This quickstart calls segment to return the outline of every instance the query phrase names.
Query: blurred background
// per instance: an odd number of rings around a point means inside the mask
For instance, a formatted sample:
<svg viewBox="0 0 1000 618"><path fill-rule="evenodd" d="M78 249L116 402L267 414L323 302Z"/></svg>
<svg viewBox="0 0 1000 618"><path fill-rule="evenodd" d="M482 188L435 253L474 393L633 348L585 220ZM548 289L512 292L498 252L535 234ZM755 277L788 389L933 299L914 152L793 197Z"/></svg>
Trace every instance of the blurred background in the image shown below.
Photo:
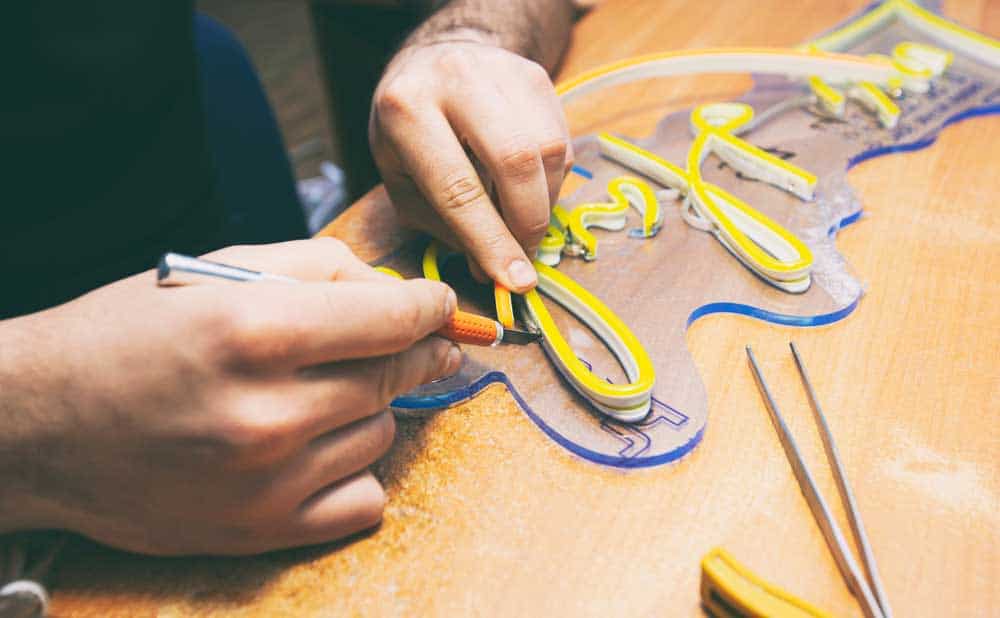
<svg viewBox="0 0 1000 618"><path fill-rule="evenodd" d="M309 4L306 0L198 0L197 9L223 23L240 38L253 60L275 113L297 178L303 179L320 175L320 162L327 160L342 166L331 128L331 117Z"/></svg>

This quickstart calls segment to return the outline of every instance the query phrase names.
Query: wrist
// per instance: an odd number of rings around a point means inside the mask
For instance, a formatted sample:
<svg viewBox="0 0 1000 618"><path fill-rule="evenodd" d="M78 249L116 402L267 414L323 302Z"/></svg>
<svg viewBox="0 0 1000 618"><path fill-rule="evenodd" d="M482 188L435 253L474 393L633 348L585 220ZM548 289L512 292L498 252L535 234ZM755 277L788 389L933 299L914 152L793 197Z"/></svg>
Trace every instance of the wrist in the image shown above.
<svg viewBox="0 0 1000 618"><path fill-rule="evenodd" d="M492 0L451 0L431 15L404 43L404 47L418 46L455 41L477 42L506 50L536 62L549 71L556 65L567 42L576 10L571 0L510 0L504 4Z"/></svg>
<svg viewBox="0 0 1000 618"><path fill-rule="evenodd" d="M30 316L0 321L0 429L0 532L33 528L52 527L56 524L41 488L44 463L51 455L51 441L45 437L60 423L45 423L45 416L54 413L53 406L42 401L53 394L51 378L54 374L53 358L45 358L47 331L38 321L39 313Z"/></svg>
<svg viewBox="0 0 1000 618"><path fill-rule="evenodd" d="M464 24L457 24L447 27L437 27L417 30L405 41L402 49L421 47L450 43L469 43L486 45L496 47L503 47L503 39L500 34L487 28Z"/></svg>

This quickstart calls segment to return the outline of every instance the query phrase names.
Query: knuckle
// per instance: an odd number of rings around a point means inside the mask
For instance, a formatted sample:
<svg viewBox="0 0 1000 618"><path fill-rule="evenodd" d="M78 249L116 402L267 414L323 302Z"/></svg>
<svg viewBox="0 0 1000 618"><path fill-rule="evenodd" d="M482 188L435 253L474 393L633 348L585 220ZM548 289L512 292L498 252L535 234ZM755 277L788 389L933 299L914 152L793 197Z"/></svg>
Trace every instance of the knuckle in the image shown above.
<svg viewBox="0 0 1000 618"><path fill-rule="evenodd" d="M483 256L493 256L497 259L502 259L502 256L509 253L509 249L514 240L509 236L505 229L503 229L481 234L477 241L478 248Z"/></svg>
<svg viewBox="0 0 1000 618"><path fill-rule="evenodd" d="M568 145L565 139L557 139L544 144L540 149L541 156L546 168L561 170L565 163L568 151Z"/></svg>
<svg viewBox="0 0 1000 618"><path fill-rule="evenodd" d="M246 370L263 365L278 355L284 354L286 346L282 337L277 336L275 323L264 313L248 307L223 310L224 314L215 324L216 340L219 356L228 367L238 370Z"/></svg>
<svg viewBox="0 0 1000 618"><path fill-rule="evenodd" d="M549 220L545 213L539 216L533 216L525 222L523 231L525 236L530 239L537 240L544 236L549 226Z"/></svg>
<svg viewBox="0 0 1000 618"><path fill-rule="evenodd" d="M376 112L380 118L389 120L407 117L411 115L412 96L408 87L398 79L388 84L377 93L373 104Z"/></svg>
<svg viewBox="0 0 1000 618"><path fill-rule="evenodd" d="M552 83L548 72L541 64L529 60L527 63L527 67L526 72L530 83L535 86L545 89L552 89Z"/></svg>
<svg viewBox="0 0 1000 618"><path fill-rule="evenodd" d="M463 173L452 176L445 181L441 194L441 203L444 210L461 210L478 203L485 198L485 191L481 182Z"/></svg>
<svg viewBox="0 0 1000 618"><path fill-rule="evenodd" d="M424 321L422 303L416 301L411 295L400 295L399 299L389 311L388 317L392 322L397 333L397 342L406 347L416 341L417 335Z"/></svg>
<svg viewBox="0 0 1000 618"><path fill-rule="evenodd" d="M322 242L319 246L320 251L318 257L328 269L329 278L337 278L345 269L349 269L353 265L361 263L345 242L332 237L326 236L314 238L314 242Z"/></svg>
<svg viewBox="0 0 1000 618"><path fill-rule="evenodd" d="M499 166L501 175L512 180L527 180L533 177L539 170L539 155L536 149L522 145L515 145L508 148L501 157Z"/></svg>
<svg viewBox="0 0 1000 618"><path fill-rule="evenodd" d="M268 465L288 451L298 429L297 424L292 419L292 415L282 414L269 403L245 397L236 399L235 403L217 424L215 439L228 463L234 468L245 469Z"/></svg>
<svg viewBox="0 0 1000 618"><path fill-rule="evenodd" d="M351 254L349 247L341 240L331 236L320 236L312 239L324 252L335 258L342 258Z"/></svg>

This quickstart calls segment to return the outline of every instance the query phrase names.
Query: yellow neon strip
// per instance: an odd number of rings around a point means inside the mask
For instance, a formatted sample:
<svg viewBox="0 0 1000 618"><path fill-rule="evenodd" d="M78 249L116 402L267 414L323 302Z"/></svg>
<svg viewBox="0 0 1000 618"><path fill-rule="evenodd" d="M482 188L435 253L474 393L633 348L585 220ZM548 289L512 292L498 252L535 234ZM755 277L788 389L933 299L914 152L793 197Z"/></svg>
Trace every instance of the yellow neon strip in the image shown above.
<svg viewBox="0 0 1000 618"><path fill-rule="evenodd" d="M915 72L924 69L931 76L941 75L954 60L954 54L950 51L924 44L912 42L901 42L893 48L893 58L907 69Z"/></svg>
<svg viewBox="0 0 1000 618"><path fill-rule="evenodd" d="M822 107L829 113L837 117L842 117L844 113L846 100L845 96L838 90L830 86L824 82L817 76L811 76L808 81L811 90L814 94Z"/></svg>
<svg viewBox="0 0 1000 618"><path fill-rule="evenodd" d="M373 268L378 271L398 279L403 279L403 276L397 271L388 267L382 266L377 266Z"/></svg>
<svg viewBox="0 0 1000 618"><path fill-rule="evenodd" d="M577 283L557 270L536 261L535 265L539 278L538 289L529 291L525 296L526 321L535 325L543 334L543 347L557 368L576 390L600 410L623 421L632 422L642 419L648 412L655 379L655 370L645 348L620 318L598 299ZM577 356L572 348L562 335L542 299L539 290L563 306L594 331L616 357L624 370L630 383L624 384L612 384L591 372Z"/></svg>
<svg viewBox="0 0 1000 618"><path fill-rule="evenodd" d="M901 112L899 107L878 87L868 82L862 82L848 90L849 96L859 102L866 108L875 113L883 127L892 128L896 126Z"/></svg>
<svg viewBox="0 0 1000 618"><path fill-rule="evenodd" d="M910 91L917 93L928 92L930 80L944 72L954 59L954 54L949 51L932 46L911 42L902 42L893 47L892 58L900 72L900 85Z"/></svg>
<svg viewBox="0 0 1000 618"><path fill-rule="evenodd" d="M494 283L494 294L497 317L497 321L506 328L514 328L515 322L511 292L499 284Z"/></svg>
<svg viewBox="0 0 1000 618"><path fill-rule="evenodd" d="M912 92L921 93L928 91L930 80L943 72L953 60L953 53L933 46L911 42L901 42L894 47L891 58L887 59L893 62L898 71L898 76L890 81L885 87L890 91L895 91L902 87ZM901 113L898 105L875 84L865 81L848 88L848 96L857 101L868 110L874 112L883 126L887 128L895 128ZM831 87L814 75L809 80L810 87L820 103L826 110L837 116L841 116L844 110L844 98L839 91ZM869 56L875 58L885 58L876 54ZM814 49L815 45L811 44L809 48Z"/></svg>
<svg viewBox="0 0 1000 618"><path fill-rule="evenodd" d="M753 119L753 110L748 104L716 103L696 107L691 114L692 131L697 135L705 135L707 148L699 158L699 164L709 152L713 152L743 174L768 183L794 194L803 199L811 199L817 178L807 171L775 156L732 134Z"/></svg>
<svg viewBox="0 0 1000 618"><path fill-rule="evenodd" d="M832 83L845 83L861 81L871 81L878 84L886 84L896 75L897 70L893 63L881 58L869 58L820 50L755 47L734 47L730 48L711 48L693 51L674 51L637 57L598 67L557 85L556 90L565 103L602 88L648 78L705 73L762 73L787 75L804 78L816 75Z"/></svg>
<svg viewBox="0 0 1000 618"><path fill-rule="evenodd" d="M961 26L926 9L911 0L888 0L880 6L840 29L823 36L809 44L821 49L830 51L843 50L882 26L894 17L900 19L912 27L933 38L938 38L950 46L983 62L992 66L1000 66L1000 41ZM860 81L874 81L881 85L877 80L856 80Z"/></svg>
<svg viewBox="0 0 1000 618"><path fill-rule="evenodd" d="M628 204L615 199L613 203L598 203L580 204L570 212L569 226L570 238L568 245L574 255L578 254L583 256L585 260L590 261L597 258L597 239L589 230L590 227L598 227L606 230L617 231L625 228Z"/></svg>
<svg viewBox="0 0 1000 618"><path fill-rule="evenodd" d="M569 277L536 260L534 264L539 276L539 286L525 295L525 321L536 325L543 334L543 347L558 369L581 395L585 397L599 410L620 420L631 422L640 420L648 413L655 376L654 368L646 350L624 323L606 305ZM559 330L541 298L539 290L559 303L595 332L620 362L629 380L629 384L611 384L595 375L580 361ZM428 279L441 280L438 260L440 256L438 242L432 241L423 253L423 275ZM509 299L509 291L503 290Z"/></svg>
<svg viewBox="0 0 1000 618"><path fill-rule="evenodd" d="M688 159L694 203L700 207L701 214L714 223L729 245L744 257L753 268L770 279L787 280L799 279L807 274L812 264L812 253L799 239L783 227L723 189L717 187L714 196L710 195L705 182L701 176L699 155L707 138L701 137L695 141ZM720 202L734 208L748 218L750 222L758 224L793 248L797 258L789 256L783 259L773 256L774 250L766 251L741 228L734 223L730 213L724 212Z"/></svg>
<svg viewBox="0 0 1000 618"><path fill-rule="evenodd" d="M608 189L609 195L614 199L626 202L639 212L642 218L642 227L630 230L631 237L648 238L655 236L663 225L663 215L659 200L650 186L639 178L621 177L610 181Z"/></svg>
<svg viewBox="0 0 1000 618"><path fill-rule="evenodd" d="M568 225L570 254L581 255L588 261L596 259L598 242L595 236L588 229L594 227L615 231L623 229L626 224L626 214L630 205L642 216L642 227L632 231L630 235L634 237L647 238L654 236L659 230L662 223L662 214L659 202L649 185L638 178L620 177L609 182L607 192L613 202L582 204L577 206L570 212Z"/></svg>
<svg viewBox="0 0 1000 618"><path fill-rule="evenodd" d="M504 327L514 327L514 319L511 293L500 285L494 283L494 295L497 319ZM425 278L441 282L440 263L440 247L438 241L432 240L426 248L422 258L422 270Z"/></svg>
<svg viewBox="0 0 1000 618"><path fill-rule="evenodd" d="M556 204L550 215L550 223L539 247L537 259L546 265L554 267L561 261L562 252L567 243L566 230L570 215L560 206Z"/></svg>
<svg viewBox="0 0 1000 618"><path fill-rule="evenodd" d="M830 51L841 50L851 46L854 42L866 36L870 32L879 28L895 14L897 9L894 2L886 2L838 30L831 32L808 43L809 47Z"/></svg>
<svg viewBox="0 0 1000 618"><path fill-rule="evenodd" d="M702 576L700 589L702 600L708 610L715 616L731 616L734 610L742 616L766 616L772 618L833 618L828 613L759 577L722 548L715 548L703 557L701 562Z"/></svg>
<svg viewBox="0 0 1000 618"><path fill-rule="evenodd" d="M657 155L620 138L607 133L600 133L598 137L602 154L611 158L623 165L661 184L677 190L682 194L686 194L689 189L687 174L684 169Z"/></svg>
<svg viewBox="0 0 1000 618"><path fill-rule="evenodd" d="M700 214L713 224L721 241L751 268L776 285L792 292L801 292L809 286L808 278L813 262L811 251L802 241L782 226L723 189L702 179L700 171L701 160L707 155L707 141L714 131L731 130L750 119L745 110L733 107L728 117L723 109L707 110L695 124L700 128L704 125L710 128L699 134L689 152L686 170L654 154L624 140L608 134L598 135L601 152L621 164L660 183L688 195Z"/></svg>
<svg viewBox="0 0 1000 618"><path fill-rule="evenodd" d="M439 269L439 246L437 241L431 240L425 250L422 260L422 270L425 278L441 282L442 278Z"/></svg>

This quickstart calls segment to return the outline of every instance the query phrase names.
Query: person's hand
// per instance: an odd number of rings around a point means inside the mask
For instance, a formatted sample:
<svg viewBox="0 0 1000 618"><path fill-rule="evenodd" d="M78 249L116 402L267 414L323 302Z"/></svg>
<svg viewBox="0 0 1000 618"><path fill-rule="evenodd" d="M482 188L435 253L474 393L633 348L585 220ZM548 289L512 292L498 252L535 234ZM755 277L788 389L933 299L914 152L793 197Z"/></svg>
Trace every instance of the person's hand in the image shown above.
<svg viewBox="0 0 1000 618"><path fill-rule="evenodd" d="M562 109L546 71L538 64L490 44L470 41L454 41L404 48L390 64L375 93L369 129L371 148L389 195L404 225L423 230L468 254L473 274L484 275L513 291L523 292L537 284L531 261L549 223L550 211L572 159L571 144Z"/></svg>
<svg viewBox="0 0 1000 618"><path fill-rule="evenodd" d="M339 240L318 239L263 246L230 248L205 256L216 261L292 276L309 282L207 283L174 288L156 288L154 272L146 272L99 289L65 305L0 324L0 416L6 435L0 435L0 469L4 470L4 487L0 487L0 529L65 528L124 549L156 554L241 554L327 541L373 526L380 520L385 498L381 486L366 468L391 446L395 420L385 408L393 397L457 370L462 354L454 343L429 335L442 326L457 307L454 293L444 284L421 279L400 281L377 272L358 260Z"/></svg>

